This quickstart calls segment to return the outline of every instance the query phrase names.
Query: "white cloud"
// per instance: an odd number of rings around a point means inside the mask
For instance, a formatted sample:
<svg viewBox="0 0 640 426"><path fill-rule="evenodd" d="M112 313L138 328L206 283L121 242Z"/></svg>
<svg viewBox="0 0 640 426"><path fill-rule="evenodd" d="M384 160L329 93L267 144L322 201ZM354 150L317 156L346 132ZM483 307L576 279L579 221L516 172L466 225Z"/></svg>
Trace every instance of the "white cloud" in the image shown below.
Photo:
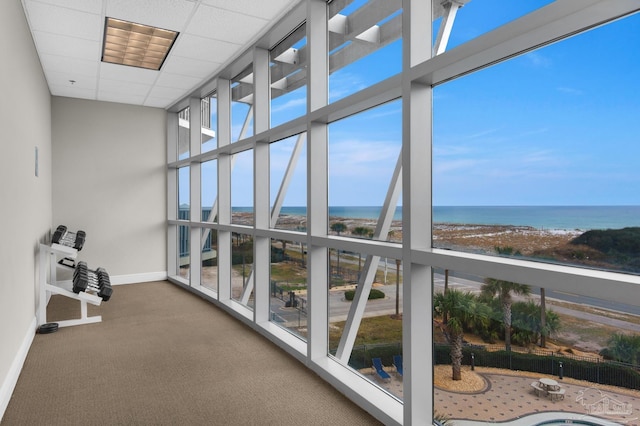
<svg viewBox="0 0 640 426"><path fill-rule="evenodd" d="M559 92L571 95L583 95L584 93L582 90L574 88L568 87L558 87L556 90Z"/></svg>
<svg viewBox="0 0 640 426"><path fill-rule="evenodd" d="M272 106L271 111L272 114L282 113L292 109L298 109L303 106L306 107L306 101L307 103L306 97L301 97L295 98L290 99L283 103L275 106Z"/></svg>
<svg viewBox="0 0 640 426"><path fill-rule="evenodd" d="M552 61L550 58L543 55L538 51L532 51L522 56L529 61L529 63L535 67L544 68L548 68L552 66Z"/></svg>

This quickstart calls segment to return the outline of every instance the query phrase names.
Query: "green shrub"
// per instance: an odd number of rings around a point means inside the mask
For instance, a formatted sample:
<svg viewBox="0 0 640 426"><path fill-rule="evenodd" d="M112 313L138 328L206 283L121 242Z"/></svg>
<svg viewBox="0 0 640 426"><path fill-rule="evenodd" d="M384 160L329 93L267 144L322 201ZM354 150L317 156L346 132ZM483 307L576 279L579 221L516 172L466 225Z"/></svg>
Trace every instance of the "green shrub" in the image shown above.
<svg viewBox="0 0 640 426"><path fill-rule="evenodd" d="M375 289L371 289L368 299L370 300L377 299L385 298L385 293L379 290ZM355 294L355 290L346 290L345 293L345 299L349 301L353 300Z"/></svg>

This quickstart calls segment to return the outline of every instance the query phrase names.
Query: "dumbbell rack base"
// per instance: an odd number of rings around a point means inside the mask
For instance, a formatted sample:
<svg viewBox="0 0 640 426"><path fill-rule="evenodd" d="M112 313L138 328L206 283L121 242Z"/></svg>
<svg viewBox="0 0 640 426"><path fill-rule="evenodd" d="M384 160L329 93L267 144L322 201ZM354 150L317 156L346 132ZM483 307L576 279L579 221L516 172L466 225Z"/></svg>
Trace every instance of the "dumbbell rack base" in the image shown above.
<svg viewBox="0 0 640 426"><path fill-rule="evenodd" d="M39 263L40 271L40 286L39 303L37 315L38 326L47 323L47 317L46 310L49 299L52 294L56 294L80 301L81 314L80 318L60 321L57 322L59 327L64 327L101 322L102 316L93 316L89 317L87 313L87 303L98 306L102 303L102 299L96 295L85 293L74 293L59 286L56 278L58 267L69 268L69 266L58 263L59 258L65 258L76 259L78 251L77 249L53 243L52 245L40 244ZM49 271L49 278L50 282L47 282L47 271Z"/></svg>

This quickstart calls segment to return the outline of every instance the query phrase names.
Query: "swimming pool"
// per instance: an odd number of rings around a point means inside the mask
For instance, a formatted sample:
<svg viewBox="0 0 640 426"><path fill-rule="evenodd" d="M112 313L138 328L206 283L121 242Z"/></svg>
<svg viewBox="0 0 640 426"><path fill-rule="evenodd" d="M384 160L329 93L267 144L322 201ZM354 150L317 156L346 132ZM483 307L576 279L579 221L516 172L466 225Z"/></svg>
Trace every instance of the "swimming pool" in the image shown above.
<svg viewBox="0 0 640 426"><path fill-rule="evenodd" d="M570 424L577 425L600 426L613 424L611 422L601 423L596 423L589 421L575 419L568 419L566 420L553 420L545 421L541 423L537 423L535 426L551 426L566 425Z"/></svg>
<svg viewBox="0 0 640 426"><path fill-rule="evenodd" d="M549 426L570 425L593 426L618 426L621 424L612 421L584 414L565 412L544 412L528 415L511 421L503 422L499 422L500 426ZM455 426L486 426L487 422L482 422L467 420L461 420L455 419L453 422Z"/></svg>

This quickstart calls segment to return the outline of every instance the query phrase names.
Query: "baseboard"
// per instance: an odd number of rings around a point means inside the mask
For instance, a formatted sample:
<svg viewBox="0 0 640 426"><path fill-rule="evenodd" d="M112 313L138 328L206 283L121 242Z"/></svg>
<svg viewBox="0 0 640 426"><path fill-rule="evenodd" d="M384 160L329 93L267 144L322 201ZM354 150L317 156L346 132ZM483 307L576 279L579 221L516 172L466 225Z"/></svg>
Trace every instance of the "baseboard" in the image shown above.
<svg viewBox="0 0 640 426"><path fill-rule="evenodd" d="M168 276L167 271L162 271L158 272L153 272L136 274L120 275L115 276L110 274L110 281L112 285L118 285L138 283L144 282L161 281L167 280Z"/></svg>
<svg viewBox="0 0 640 426"><path fill-rule="evenodd" d="M6 377L0 388L0 421L1 421L6 410L16 385L23 366L34 338L36 330L37 321L35 317L34 317L29 327L22 343L13 361Z"/></svg>

